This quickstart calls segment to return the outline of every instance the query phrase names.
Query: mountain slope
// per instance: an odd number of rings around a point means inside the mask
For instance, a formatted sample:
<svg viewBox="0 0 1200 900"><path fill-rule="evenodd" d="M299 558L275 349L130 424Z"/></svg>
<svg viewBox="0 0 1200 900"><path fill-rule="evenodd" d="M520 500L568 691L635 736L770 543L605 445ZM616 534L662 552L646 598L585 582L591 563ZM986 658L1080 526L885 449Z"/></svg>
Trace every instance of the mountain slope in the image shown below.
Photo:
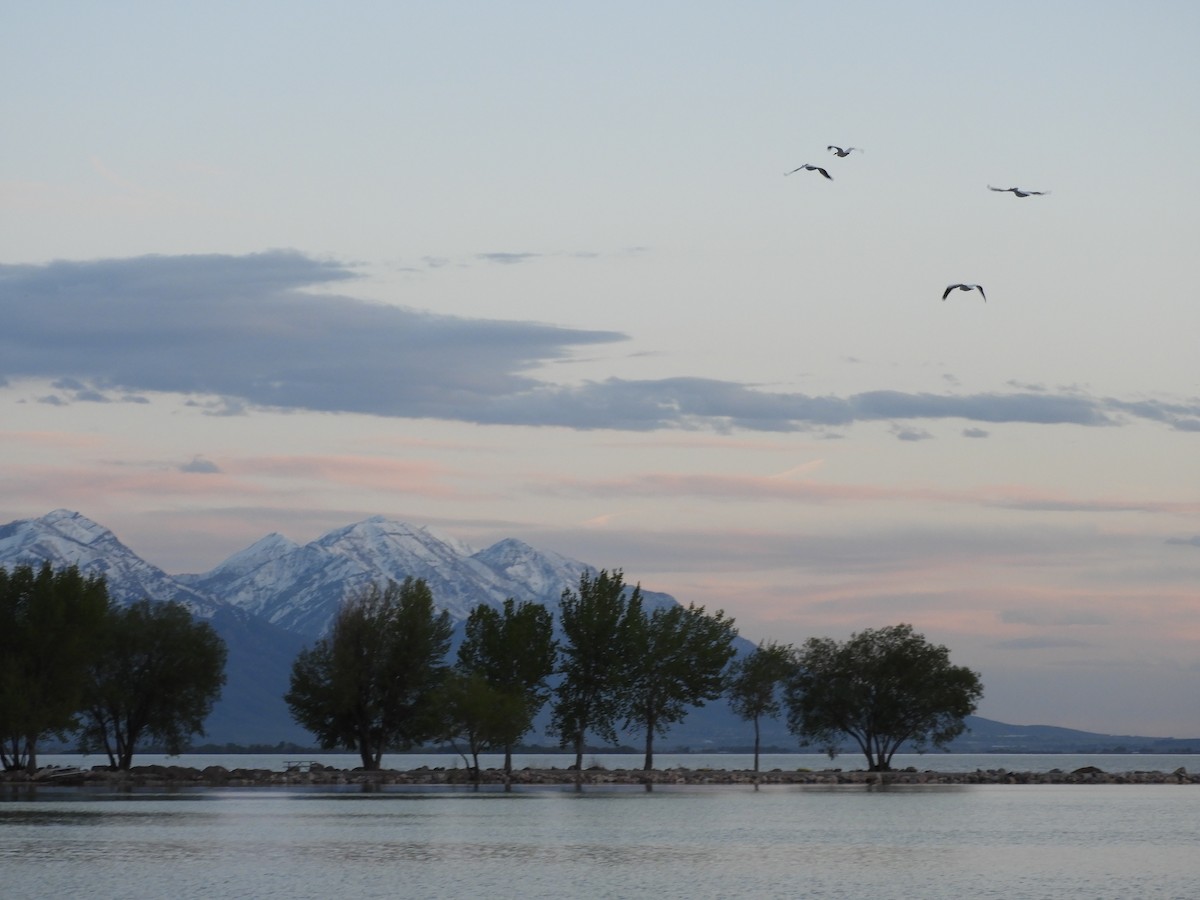
<svg viewBox="0 0 1200 900"><path fill-rule="evenodd" d="M278 628L211 595L194 590L139 557L107 529L74 511L56 510L38 519L19 520L0 527L0 566L8 568L26 564L37 567L48 561L55 569L75 565L86 575L104 575L111 600L121 606L145 599L182 602L196 617L208 621L227 644L226 684L204 728L212 740L271 743L283 740L307 740L307 734L292 723L282 698L287 689L291 662L305 643L303 638Z"/></svg>
<svg viewBox="0 0 1200 900"><path fill-rule="evenodd" d="M76 565L85 576L101 575L106 578L110 597L119 604L129 604L145 598L176 600L189 608L195 615L209 619L227 605L202 592L194 591L143 559L127 547L109 530L76 512L58 509L38 519L15 521L0 527L0 564L10 568L25 563L37 567L46 561L56 568Z"/></svg>
<svg viewBox="0 0 1200 900"><path fill-rule="evenodd" d="M277 534L268 535L203 574L171 576L137 556L106 529L76 512L57 510L39 519L21 520L0 527L0 565L77 565L84 573L105 575L113 601L124 604L145 598L178 600L212 624L228 645L227 686L206 725L207 738L213 742L270 743L308 739L292 722L282 699L296 653L324 634L345 597L370 584L413 577L427 580L439 608L449 611L459 634L469 611L480 603L502 604L507 597L543 603L555 611L564 589L577 589L581 573L597 571L582 562L508 538L478 553L461 542L430 530L378 517L336 529L303 546ZM669 595L643 591L647 607L676 603Z"/></svg>
<svg viewBox="0 0 1200 900"><path fill-rule="evenodd" d="M309 639L324 636L338 608L348 596L369 586L412 577L426 580L438 606L460 624L479 603L499 606L507 598L542 603L555 610L564 589L577 589L582 572L595 573L594 567L553 552L539 551L516 539L506 539L478 553L462 542L419 527L377 516L330 532L301 547L276 536L265 538L204 574L177 576L177 580L199 593L216 597ZM677 602L668 595L644 591L648 607Z"/></svg>

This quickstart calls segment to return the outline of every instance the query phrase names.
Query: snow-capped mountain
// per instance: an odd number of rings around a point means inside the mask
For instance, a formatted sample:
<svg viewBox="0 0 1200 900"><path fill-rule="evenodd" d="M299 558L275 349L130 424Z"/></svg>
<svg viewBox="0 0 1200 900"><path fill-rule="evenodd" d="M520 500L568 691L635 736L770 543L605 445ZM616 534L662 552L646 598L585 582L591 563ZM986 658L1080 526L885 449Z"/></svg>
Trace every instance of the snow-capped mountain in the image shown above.
<svg viewBox="0 0 1200 900"><path fill-rule="evenodd" d="M596 573L592 566L551 551L540 551L517 539L505 539L479 552L461 541L428 529L378 516L331 531L303 546L281 535L272 533L202 574L170 575L138 556L107 529L75 511L56 510L40 518L16 521L0 527L0 567L48 562L56 566L77 565L84 574L106 576L110 596L120 604L147 598L184 602L195 614L211 619L217 612L235 610L309 639L323 636L344 599L367 586L410 577L425 579L439 609L448 611L455 622L462 622L479 602L500 606L507 597L556 607L564 589L577 589L582 572ZM669 595L642 591L648 607L676 602Z"/></svg>
<svg viewBox="0 0 1200 900"><path fill-rule="evenodd" d="M110 597L117 603L126 604L147 598L179 601L200 617L209 619L228 606L208 595L194 591L143 559L126 546L109 530L76 512L60 509L37 519L15 521L0 527L0 565L9 568L26 564L37 567L48 561L56 568L76 565L84 576L100 575L106 578Z"/></svg>
<svg viewBox="0 0 1200 900"><path fill-rule="evenodd" d="M0 527L0 566L8 569L27 564L38 568L46 561L56 568L76 565L84 575L104 575L110 598L117 604L128 604L144 599L179 601L199 617L207 620L224 641L228 651L225 688L205 726L210 737L218 741L275 743L280 740L305 740L307 735L292 722L282 698L288 687L289 667L306 640L212 596L196 591L139 557L107 529L79 513L58 509L38 519L19 520Z"/></svg>
<svg viewBox="0 0 1200 900"><path fill-rule="evenodd" d="M581 575L584 571L593 572L592 567L552 551L538 551L520 540L508 538L472 555L476 560L511 584L522 586L524 590L541 602L558 601L564 588L577 588Z"/></svg>
<svg viewBox="0 0 1200 900"><path fill-rule="evenodd" d="M437 604L460 623L478 602L502 603L507 597L544 603L554 611L564 589L576 590L583 571L595 574L595 568L553 552L542 551L510 538L477 552L458 540L378 516L331 532L304 546L278 534L267 535L203 575L168 575L124 545L112 532L77 512L59 509L39 518L14 521L0 527L0 568L49 563L56 568L75 564L85 575L103 574L114 602L131 603L145 598L180 601L211 623L228 647L225 688L206 724L207 742L244 744L311 743L312 737L292 721L284 702L291 666L300 650L323 632L345 596L358 587L388 579L426 578ZM721 700L695 712L669 732L671 741L699 748L749 744L748 726ZM1002 735L988 719L968 718L981 735L962 740L962 752L984 752L1003 737L1007 743L1022 726L1002 725ZM1064 735L1054 748L1086 746L1091 738L1128 744L1131 739L1054 729ZM764 740L788 747L795 743L779 720L764 722ZM646 607L677 603L670 595L642 590ZM737 638L740 652L754 648L748 640Z"/></svg>
<svg viewBox="0 0 1200 900"><path fill-rule="evenodd" d="M223 578L235 579L246 575L263 565L267 561L287 554L299 549L300 545L280 534L274 532L228 558L213 572L220 570ZM195 576L177 575L176 579L184 582Z"/></svg>
<svg viewBox="0 0 1200 900"><path fill-rule="evenodd" d="M276 535L267 537L203 574L176 576L182 584L264 618L278 626L309 637L322 637L345 598L369 586L412 577L426 580L438 608L449 612L453 620L461 623L480 602L498 606L507 598L541 603L555 609L564 589L577 589L581 573L595 570L586 564L552 552L539 551L516 539L506 539L478 553L461 541L426 529L378 516L330 532L302 547ZM676 602L665 595L646 594L647 605Z"/></svg>
<svg viewBox="0 0 1200 900"><path fill-rule="evenodd" d="M380 517L375 517L328 533L302 546L268 538L237 554L203 575L180 576L178 580L199 592L217 597L291 631L313 637L323 635L344 598L371 585L412 577L426 580L438 608L448 611L455 621L465 620L471 609L482 602L499 605L508 596L544 601L548 592L556 601L562 590L563 580L547 581L548 573L569 573L576 584L585 564L560 558L540 557L531 547L519 566L540 575L542 590L536 593L488 564L489 560L461 542L422 528Z"/></svg>
<svg viewBox="0 0 1200 900"><path fill-rule="evenodd" d="M139 557L105 528L75 512L58 510L40 518L16 521L0 527L0 567L49 562L54 566L77 565L84 574L104 574L113 601L128 603L143 599L178 600L211 623L229 647L226 687L207 724L208 738L214 742L275 743L281 740L303 742L311 738L291 721L284 701L291 665L300 649L325 633L345 597L369 585L410 577L426 579L436 604L460 626L478 603L502 604L506 598L543 603L555 611L564 589L577 590L582 572L596 573L594 567L553 552L541 551L512 538L477 552L459 540L379 516L334 530L303 546L278 534L270 534L203 574L171 576ZM642 590L646 607L676 604L670 595Z"/></svg>

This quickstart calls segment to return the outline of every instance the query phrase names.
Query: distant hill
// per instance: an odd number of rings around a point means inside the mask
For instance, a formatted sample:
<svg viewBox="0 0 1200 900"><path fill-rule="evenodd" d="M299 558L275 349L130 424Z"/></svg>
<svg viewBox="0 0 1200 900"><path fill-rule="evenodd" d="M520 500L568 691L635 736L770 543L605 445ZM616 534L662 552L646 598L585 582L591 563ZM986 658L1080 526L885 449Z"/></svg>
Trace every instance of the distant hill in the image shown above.
<svg viewBox="0 0 1200 900"><path fill-rule="evenodd" d="M145 598L182 601L199 617L209 621L228 644L227 685L206 726L206 744L311 744L311 736L293 723L283 700L295 654L324 634L344 597L365 585L412 577L426 579L437 603L460 626L477 603L500 605L508 597L539 602L556 611L563 589L576 589L582 572L596 573L594 566L508 538L478 552L457 540L426 529L378 516L336 529L303 546L277 534L268 535L205 573L169 575L138 556L109 530L76 512L59 509L39 518L15 521L0 527L0 567L28 564L77 565L86 574L104 574L113 601L126 604ZM1186 752L1192 746L1200 752L1200 741L1095 734L1050 726L1015 726L969 716L970 731L952 745L957 752L1063 752L1096 751ZM693 711L656 745L663 751L684 748L695 750L732 749L751 743L751 728L721 701ZM799 749L781 721L764 723L763 743L787 750ZM666 606L678 603L670 594L642 590L647 606ZM749 652L755 645L739 637L738 652ZM550 743L543 734L533 734L530 743Z"/></svg>
<svg viewBox="0 0 1200 900"><path fill-rule="evenodd" d="M1200 752L1200 738L1187 739L1103 734L1047 725L1017 726L971 715L966 721L970 731L959 737L951 747L952 752L971 753L998 752L1077 753L1083 752L1140 753L1181 753Z"/></svg>

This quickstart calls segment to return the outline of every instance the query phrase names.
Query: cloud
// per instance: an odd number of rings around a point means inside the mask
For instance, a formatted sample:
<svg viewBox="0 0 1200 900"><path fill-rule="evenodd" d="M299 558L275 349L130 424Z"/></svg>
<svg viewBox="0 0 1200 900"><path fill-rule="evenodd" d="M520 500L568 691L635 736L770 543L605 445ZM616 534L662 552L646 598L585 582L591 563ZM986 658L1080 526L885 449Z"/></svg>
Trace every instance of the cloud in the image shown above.
<svg viewBox="0 0 1200 900"><path fill-rule="evenodd" d="M1108 404L1114 409L1138 417L1161 422L1181 431L1200 431L1200 403L1191 405L1144 400L1133 402L1109 400Z"/></svg>
<svg viewBox="0 0 1200 900"><path fill-rule="evenodd" d="M1166 543L1170 545L1176 545L1200 547L1200 535L1199 535L1188 538L1170 538L1166 540Z"/></svg>
<svg viewBox="0 0 1200 900"><path fill-rule="evenodd" d="M423 496L444 498L457 495L454 491L443 483L451 473L445 466L426 462L388 459L361 455L309 455L305 456L266 456L229 461L228 468L231 474L256 478L299 479L316 483L365 488L374 492L391 491Z"/></svg>
<svg viewBox="0 0 1200 900"><path fill-rule="evenodd" d="M202 497L207 502L219 496L235 497L242 503L250 503L250 498L269 499L268 491L250 479L231 477L225 472L207 473L202 478L178 465L167 467L160 465L129 465L123 462L109 462L100 464L55 465L51 464L22 465L11 467L11 485L6 485L6 496L10 502L22 502L42 508L55 503L81 509L129 506L152 497L159 500Z"/></svg>
<svg viewBox="0 0 1200 900"><path fill-rule="evenodd" d="M1077 639L1063 638L1026 637L994 642L989 646L999 649L1014 649L1019 650L1048 649L1085 648L1093 646L1091 643Z"/></svg>
<svg viewBox="0 0 1200 900"><path fill-rule="evenodd" d="M115 395L99 390L95 386L84 383L74 378L59 378L49 385L60 393L39 398L37 402L63 406L68 405L73 402L84 402L105 403L114 402L144 404L149 402L148 398L140 395L127 393ZM0 381L0 387L4 382Z"/></svg>
<svg viewBox="0 0 1200 900"><path fill-rule="evenodd" d="M99 508L128 505L132 498L181 499L203 497L206 504L237 504L240 509L258 508L291 509L299 496L308 501L334 488L342 498L346 489L359 491L369 505L388 495L474 501L491 496L476 489L466 493L455 486L462 474L441 464L358 455L225 457L219 466L198 455L187 462L168 465L155 461L142 463L116 460L70 465L46 463L12 464L0 476L5 503L24 503L39 509L65 504L75 508ZM346 514L362 518L378 507L365 506ZM327 509L326 522L337 513Z"/></svg>
<svg viewBox="0 0 1200 900"><path fill-rule="evenodd" d="M524 251L501 251L479 252L454 260L447 257L425 255L420 260L426 269L434 270L451 266L462 268L468 267L477 262L507 266L551 258L560 258L584 260L597 259L605 255L597 251L582 250L567 252L547 253ZM400 271L421 271L401 266Z"/></svg>
<svg viewBox="0 0 1200 900"><path fill-rule="evenodd" d="M497 399L537 392L539 383L521 373L532 366L567 355L572 346L620 341L624 336L615 332L573 330L533 323L463 319L338 297L304 293L303 288L332 285L355 277L349 268L286 251L242 256L147 257L89 262L55 262L43 265L0 266L0 311L7 325L0 335L0 371L6 377L54 378L72 400L82 391L171 392L219 398L219 411L239 411L245 406L473 420Z"/></svg>
<svg viewBox="0 0 1200 900"><path fill-rule="evenodd" d="M904 487L882 484L838 483L788 477L788 472L767 476L700 473L644 472L617 478L540 478L529 486L530 491L604 497L677 497L818 504L853 502L907 502L914 501L1045 512L1142 513L1192 515L1200 511L1200 501L1081 499L1021 486L983 486L966 490L917 485ZM794 472L802 476L805 467L797 467Z"/></svg>
<svg viewBox="0 0 1200 900"><path fill-rule="evenodd" d="M611 379L559 385L526 374L539 366L571 358L578 348L626 340L620 332L566 328L530 322L460 318L333 295L327 289L353 280L357 274L347 265L285 250L247 255L164 256L0 266L0 381L46 379L58 383L58 394L38 398L44 403L115 400L146 403L146 394L177 393L211 414L240 415L259 409L325 411L496 424L641 431L664 429L819 433L869 421L891 422L902 440L925 438L924 430L896 423L949 419L977 422L1119 426L1130 418L1150 420L1183 430L1200 429L1200 403L1130 402L1094 397L1074 388L1057 393L1026 388L1013 393L939 394L875 390L842 397L769 392L756 385L685 376L648 380ZM497 262L518 262L537 254L480 254Z"/></svg>
<svg viewBox="0 0 1200 900"><path fill-rule="evenodd" d="M540 480L528 487L535 491L601 496L656 497L676 497L748 500L762 500L819 503L842 501L893 501L897 500L958 501L965 496L960 493L920 488L904 488L851 484L828 484L804 480L789 480L786 473L764 476L745 476L696 473L690 474L662 472L643 474L614 479L561 479L557 481Z"/></svg>
<svg viewBox="0 0 1200 900"><path fill-rule="evenodd" d="M179 472L199 474L216 474L221 472L221 469L214 463L199 456L195 456L191 461L179 467Z"/></svg>
<svg viewBox="0 0 1200 900"><path fill-rule="evenodd" d="M932 439L933 435L923 429L901 426L895 426L891 429L894 436L899 440L909 442L915 442Z"/></svg>
<svg viewBox="0 0 1200 900"><path fill-rule="evenodd" d="M108 439L94 434L65 432L23 431L0 431L0 444L7 443L28 446L41 450L64 448L94 448L104 445Z"/></svg>
<svg viewBox="0 0 1200 900"><path fill-rule="evenodd" d="M488 252L476 254L476 258L483 261L491 262L506 265L516 264L540 257L542 254L527 252Z"/></svg>
<svg viewBox="0 0 1200 900"><path fill-rule="evenodd" d="M999 617L1002 622L1009 624L1020 624L1038 626L1089 626L1110 624L1108 618L1093 611L1085 610L1066 610L1051 612L1034 611L1021 609L1010 609L1000 611Z"/></svg>
<svg viewBox="0 0 1200 900"><path fill-rule="evenodd" d="M989 437L989 432L986 430L974 427L963 429L962 434L964 437L971 438L985 438Z"/></svg>
<svg viewBox="0 0 1200 900"><path fill-rule="evenodd" d="M1048 512L1086 512L1090 513L1127 512L1138 512L1188 514L1200 512L1200 502L1185 501L1087 499L1069 498L1056 495L1040 494L1019 489L1012 489L994 498L994 506L1017 510Z"/></svg>

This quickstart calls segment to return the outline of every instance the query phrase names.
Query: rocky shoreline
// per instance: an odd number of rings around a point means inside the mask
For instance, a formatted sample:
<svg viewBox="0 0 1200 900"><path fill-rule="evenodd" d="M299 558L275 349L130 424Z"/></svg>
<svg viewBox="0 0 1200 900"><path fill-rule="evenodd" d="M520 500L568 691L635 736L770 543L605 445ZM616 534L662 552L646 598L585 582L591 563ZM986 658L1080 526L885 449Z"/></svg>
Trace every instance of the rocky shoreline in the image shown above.
<svg viewBox="0 0 1200 900"><path fill-rule="evenodd" d="M588 768L581 774L584 786L657 786L813 785L818 786L1106 784L1200 784L1200 773L1190 775L1183 766L1171 772L1147 771L1108 773L1092 765L1072 771L1020 772L1003 769L980 769L970 772L919 771L914 768L883 773L839 770L781 770L763 771L679 768L659 770ZM216 765L203 768L157 765L135 766L124 772L98 766L91 769L47 768L32 774L25 772L0 772L0 783L14 788L75 787L120 790L163 787L168 788L193 787L240 788L347 786L468 786L475 783L468 768L421 768L410 770L348 770L305 763L283 771L264 769L228 769ZM512 786L574 785L579 774L573 769L524 769L512 772ZM479 785L504 785L505 775L499 768L480 771Z"/></svg>

